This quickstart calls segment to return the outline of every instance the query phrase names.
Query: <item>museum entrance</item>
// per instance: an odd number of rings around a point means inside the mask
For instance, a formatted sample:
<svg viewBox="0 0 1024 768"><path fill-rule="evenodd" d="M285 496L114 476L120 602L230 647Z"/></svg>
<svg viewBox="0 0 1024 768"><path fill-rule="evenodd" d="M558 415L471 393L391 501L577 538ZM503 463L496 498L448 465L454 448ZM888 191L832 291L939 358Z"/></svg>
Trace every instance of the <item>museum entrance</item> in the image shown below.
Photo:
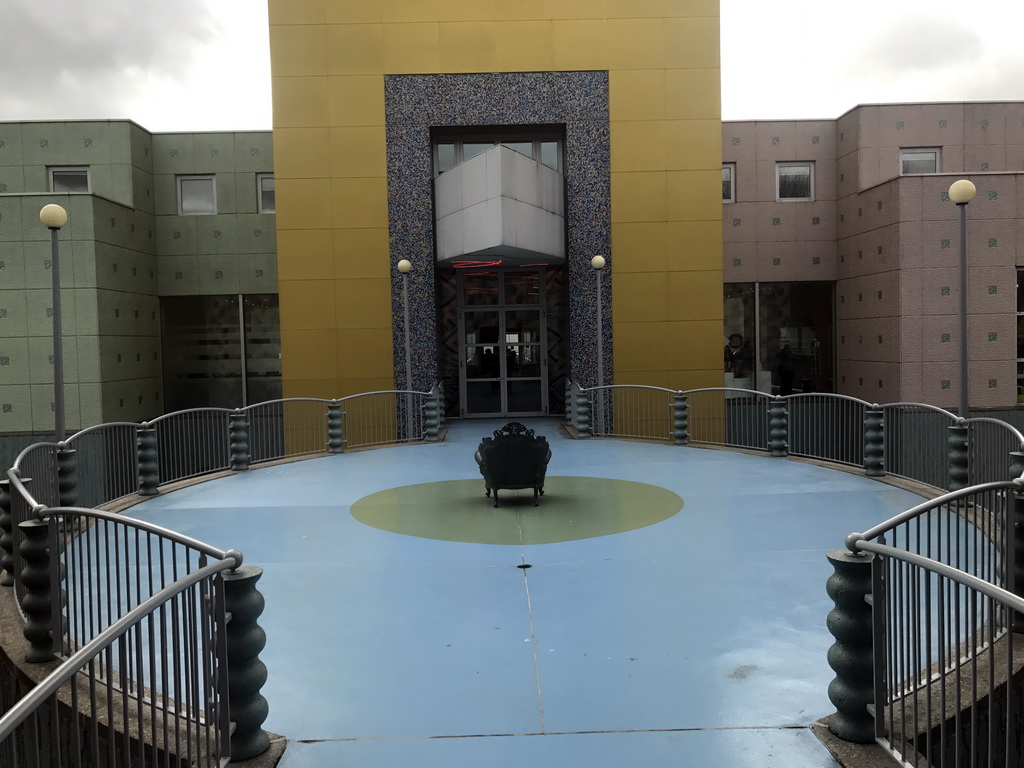
<svg viewBox="0 0 1024 768"><path fill-rule="evenodd" d="M486 270L469 269L457 271L460 413L470 417L539 416L548 414L547 339L545 281L543 268Z"/></svg>

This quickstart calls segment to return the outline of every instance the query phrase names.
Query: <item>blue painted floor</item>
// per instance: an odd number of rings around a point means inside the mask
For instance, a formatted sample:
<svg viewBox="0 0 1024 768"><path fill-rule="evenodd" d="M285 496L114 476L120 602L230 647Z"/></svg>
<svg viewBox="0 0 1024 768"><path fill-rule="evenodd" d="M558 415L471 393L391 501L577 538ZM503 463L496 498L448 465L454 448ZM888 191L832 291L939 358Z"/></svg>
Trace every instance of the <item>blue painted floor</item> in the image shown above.
<svg viewBox="0 0 1024 768"><path fill-rule="evenodd" d="M236 548L266 572L259 583L268 605L261 621L269 639L262 657L269 669L267 729L290 739L282 768L521 766L742 766L831 767L837 765L805 726L832 711L825 689L833 675L827 664L827 550L841 547L846 532L865 529L921 500L912 494L857 476L800 463L735 453L637 442L562 439L555 421L528 422L553 443L548 475L625 479L661 486L682 496L684 509L661 523L615 535L533 546L458 543L392 533L363 525L348 514L352 502L387 488L450 479L480 478L472 455L478 441L504 422L453 422L444 443L362 451L253 471L159 496L133 508L130 513L224 548ZM481 513L491 509L481 484Z"/></svg>

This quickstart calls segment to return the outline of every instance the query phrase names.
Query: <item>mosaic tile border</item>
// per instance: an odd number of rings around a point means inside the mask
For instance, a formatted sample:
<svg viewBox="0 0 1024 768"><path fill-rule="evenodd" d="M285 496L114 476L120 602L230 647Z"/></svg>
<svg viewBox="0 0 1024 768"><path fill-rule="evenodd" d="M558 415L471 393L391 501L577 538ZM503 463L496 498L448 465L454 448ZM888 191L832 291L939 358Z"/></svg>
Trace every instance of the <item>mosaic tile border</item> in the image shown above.
<svg viewBox="0 0 1024 768"><path fill-rule="evenodd" d="M569 302L569 375L585 385L596 383L596 281L589 261L594 254L611 255L610 194L609 92L607 71L431 75L397 75L384 77L389 221L391 252L393 340L397 388L406 387L402 279L394 265L404 257L415 265L408 278L413 389L426 390L438 379L437 321L435 305L434 246L430 127L564 124L565 130L567 217L567 267ZM602 277L605 382L611 382L612 358L611 315L611 272L607 266Z"/></svg>

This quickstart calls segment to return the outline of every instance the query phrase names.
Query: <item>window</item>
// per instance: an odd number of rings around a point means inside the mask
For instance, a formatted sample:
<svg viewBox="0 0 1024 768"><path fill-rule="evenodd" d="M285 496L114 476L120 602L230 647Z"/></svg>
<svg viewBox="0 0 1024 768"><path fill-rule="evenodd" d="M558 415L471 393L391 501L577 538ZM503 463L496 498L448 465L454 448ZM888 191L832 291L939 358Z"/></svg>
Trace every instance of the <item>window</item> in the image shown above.
<svg viewBox="0 0 1024 768"><path fill-rule="evenodd" d="M179 213L183 215L208 215L217 213L215 176L211 175L195 176L177 176L178 206Z"/></svg>
<svg viewBox="0 0 1024 768"><path fill-rule="evenodd" d="M274 213L276 209L275 206L275 193L274 178L273 174L257 174L258 196L258 207L260 213Z"/></svg>
<svg viewBox="0 0 1024 768"><path fill-rule="evenodd" d="M84 166L77 167L52 167L48 169L49 175L50 192L90 192L90 185L89 168Z"/></svg>
<svg viewBox="0 0 1024 768"><path fill-rule="evenodd" d="M434 142L434 174L441 174L470 158L488 150L498 144L503 145L557 171L562 172L562 141L557 138L536 138L520 133L513 133L509 135L498 135L481 138L470 136L463 138L443 138Z"/></svg>
<svg viewBox="0 0 1024 768"><path fill-rule="evenodd" d="M729 163L722 166L722 202L735 202L735 164Z"/></svg>
<svg viewBox="0 0 1024 768"><path fill-rule="evenodd" d="M939 148L910 148L900 150L901 174L923 174L938 173L940 168L939 161Z"/></svg>
<svg viewBox="0 0 1024 768"><path fill-rule="evenodd" d="M813 163L804 162L776 163L777 189L777 201L808 201L814 199L813 169Z"/></svg>

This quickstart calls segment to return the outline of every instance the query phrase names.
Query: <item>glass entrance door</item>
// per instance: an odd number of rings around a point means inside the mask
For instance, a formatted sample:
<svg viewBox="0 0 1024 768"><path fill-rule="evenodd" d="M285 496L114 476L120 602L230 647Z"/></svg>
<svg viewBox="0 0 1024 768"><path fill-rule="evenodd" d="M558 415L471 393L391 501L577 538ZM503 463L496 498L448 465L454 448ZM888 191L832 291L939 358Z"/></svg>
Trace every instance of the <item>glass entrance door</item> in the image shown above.
<svg viewBox="0 0 1024 768"><path fill-rule="evenodd" d="M522 270L468 271L458 275L459 315L460 391L461 414L465 416L521 416L544 415L548 412L547 389L547 360L544 291L544 282L541 269Z"/></svg>

